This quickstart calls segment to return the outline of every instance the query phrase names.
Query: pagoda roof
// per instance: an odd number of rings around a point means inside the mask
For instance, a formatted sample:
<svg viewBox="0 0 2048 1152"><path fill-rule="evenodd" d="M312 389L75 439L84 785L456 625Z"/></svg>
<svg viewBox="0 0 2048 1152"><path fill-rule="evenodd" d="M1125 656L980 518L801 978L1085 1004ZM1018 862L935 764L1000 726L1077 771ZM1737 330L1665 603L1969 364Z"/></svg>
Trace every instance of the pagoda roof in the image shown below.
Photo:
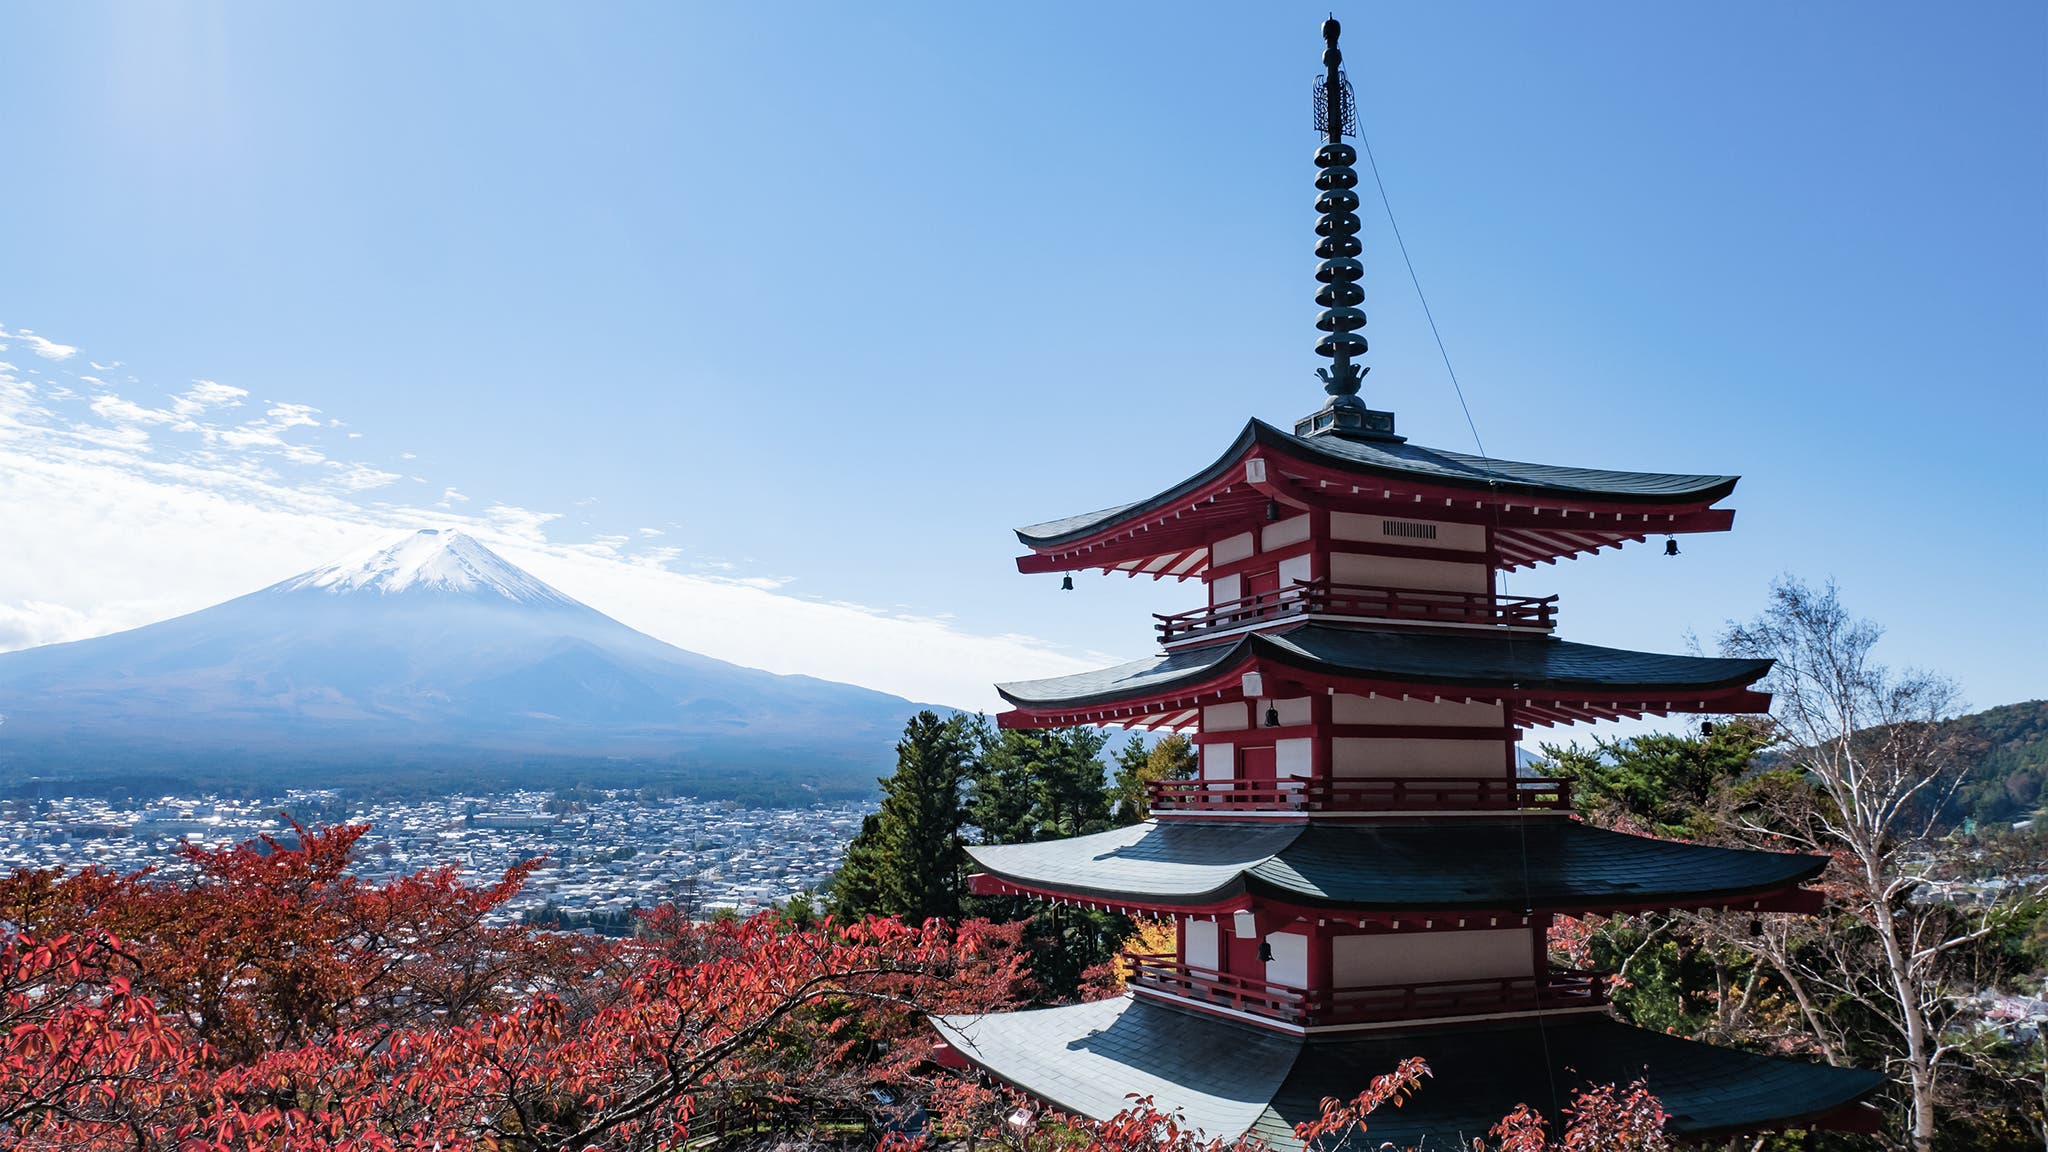
<svg viewBox="0 0 2048 1152"><path fill-rule="evenodd" d="M1500 529L1501 559L1516 565L1567 556L1655 533L1726 530L1733 513L1707 507L1732 492L1738 476L1617 471L1500 460L1391 440L1359 440L1330 435L1301 436L1253 419L1224 453L1202 471L1147 499L1015 529L1019 540L1038 554L1018 562L1025 571L1102 566L1128 568L1148 555L1180 554L1191 543L1205 543L1204 528L1257 514L1270 497L1295 507L1353 497L1387 511L1391 501L1411 516L1444 514L1493 524ZM1268 479L1253 481L1243 462L1261 458L1279 464ZM1150 574L1194 575L1207 564L1144 569ZM1228 536L1230 530L1210 529L1207 537Z"/></svg>
<svg viewBox="0 0 2048 1152"><path fill-rule="evenodd" d="M1392 820L1267 822L1224 819L1153 821L1094 834L1025 844L969 846L968 851L991 878L1012 890L1110 906L1174 910L1236 910L1253 898L1309 908L1422 915L1493 910L1585 912L1737 904L1787 892L1822 872L1826 857L1715 847L1637 836L1594 827L1563 816L1537 817L1440 817Z"/></svg>
<svg viewBox="0 0 2048 1152"><path fill-rule="evenodd" d="M1384 684L1399 694L1442 688L1443 694L1519 700L1592 701L1608 705L1578 717L1567 711L1531 709L1526 718L1541 723L1651 712L1713 709L1724 712L1761 711L1769 698L1746 689L1770 671L1770 661L1650 653L1588 645L1548 637L1459 635L1450 633L1367 630L1303 622L1292 627L1245 634L1217 644L1191 647L1097 671L997 685L998 692L1022 712L1003 717L1008 725L1116 721L1115 711L1185 709L1232 693L1231 678L1252 667L1279 669L1326 682L1347 681L1363 692Z"/></svg>
<svg viewBox="0 0 2048 1152"><path fill-rule="evenodd" d="M941 1034L963 1057L1005 1082L1065 1112L1105 1120L1130 1106L1130 1094L1151 1096L1162 1111L1180 1110L1206 1138L1229 1140L1249 1132L1277 1148L1300 1148L1293 1126L1317 1118L1323 1098L1349 1099L1408 1057L1423 1057L1433 1073L1402 1107L1379 1110L1369 1118L1369 1141L1438 1150L1465 1148L1517 1105L1527 1103L1555 1119L1581 1088L1644 1079L1670 1116L1669 1131L1696 1137L1813 1122L1846 1109L1885 1082L1881 1073L1797 1062L1698 1043L1587 1014L1306 1037L1271 1032L1140 998L1120 997L1069 1006L984 1016L944 1016L933 1019Z"/></svg>
<svg viewBox="0 0 2048 1152"><path fill-rule="evenodd" d="M1226 453L1200 473L1148 499L1016 529L1021 542L1036 547L1070 542L1103 525L1142 510L1170 505L1177 498L1224 474L1256 445L1271 448L1363 476L1425 480L1431 483L1509 495L1635 503L1711 503L1733 492L1738 476L1617 471L1492 459L1404 442L1348 439L1336 436L1301 437L1252 418Z"/></svg>

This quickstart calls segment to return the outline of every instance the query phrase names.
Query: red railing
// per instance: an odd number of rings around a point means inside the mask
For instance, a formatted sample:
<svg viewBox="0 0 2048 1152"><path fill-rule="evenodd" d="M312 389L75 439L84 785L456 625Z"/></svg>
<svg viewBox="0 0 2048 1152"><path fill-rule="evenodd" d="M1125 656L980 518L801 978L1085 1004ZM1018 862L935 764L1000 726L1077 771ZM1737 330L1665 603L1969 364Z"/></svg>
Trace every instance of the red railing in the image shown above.
<svg viewBox="0 0 2048 1152"><path fill-rule="evenodd" d="M1456 777L1365 779L1294 779L1278 781L1180 780L1155 781L1148 785L1149 807L1161 812L1296 811L1455 811L1571 808L1570 781L1550 778Z"/></svg>
<svg viewBox="0 0 2048 1152"><path fill-rule="evenodd" d="M1189 966L1168 955L1125 954L1133 986L1207 1004L1238 1010L1302 1026L1319 1026L1593 1006L1607 1002L1605 974L1571 969L1554 970L1541 976L1426 982L1416 984L1305 989Z"/></svg>
<svg viewBox="0 0 2048 1152"><path fill-rule="evenodd" d="M1321 579L1293 582L1290 586L1171 615L1154 614L1161 643L1169 643L1211 630L1247 625L1295 614L1336 615L1406 623L1453 624L1550 630L1554 627L1557 596L1532 597L1335 584Z"/></svg>
<svg viewBox="0 0 2048 1152"><path fill-rule="evenodd" d="M1303 1022L1307 1018L1310 993L1304 989L1193 967L1179 962L1171 955L1126 953L1123 957L1131 969L1130 985L1295 1023Z"/></svg>

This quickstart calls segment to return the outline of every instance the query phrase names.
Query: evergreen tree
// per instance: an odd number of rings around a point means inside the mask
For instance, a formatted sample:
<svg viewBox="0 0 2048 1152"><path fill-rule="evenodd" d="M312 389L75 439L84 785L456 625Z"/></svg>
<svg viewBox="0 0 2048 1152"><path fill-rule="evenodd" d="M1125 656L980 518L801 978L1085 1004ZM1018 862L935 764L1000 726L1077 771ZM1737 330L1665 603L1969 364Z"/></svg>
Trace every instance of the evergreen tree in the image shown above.
<svg viewBox="0 0 2048 1152"><path fill-rule="evenodd" d="M1699 737L1658 732L1624 740L1597 739L1593 750L1545 745L1542 751L1550 773L1571 781L1576 807L1598 823L1610 825L1620 822L1644 826L1658 835L1706 839L1724 825L1728 806L1737 800L1735 787L1755 770L1758 754L1772 742L1768 726L1740 720L1728 723L1703 725Z"/></svg>
<svg viewBox="0 0 2048 1152"><path fill-rule="evenodd" d="M1106 767L1100 757L1108 735L1099 729L1078 727L1046 730L1006 730L987 735L972 781L967 813L986 843L1001 844L1057 839L1103 831L1113 826ZM1032 952L1033 973L1045 994L1056 1002L1072 998L1094 971L1106 966L1133 929L1126 917L1090 910L1053 906L1012 896L976 900L975 912L997 920L1030 920L1025 936Z"/></svg>
<svg viewBox="0 0 2048 1152"><path fill-rule="evenodd" d="M844 919L872 913L898 916L917 924L931 918L958 919L965 876L962 789L973 767L981 726L978 718L957 715L943 720L928 709L911 718L897 747L898 765L893 775L880 781L884 794L879 812L865 819L832 892L833 910Z"/></svg>
<svg viewBox="0 0 2048 1152"><path fill-rule="evenodd" d="M1115 754L1116 767L1110 793L1114 806L1112 822L1120 827L1149 819L1149 784L1159 781L1192 779L1196 774L1198 760L1193 742L1184 734L1172 732L1147 749L1142 737L1133 734L1124 747Z"/></svg>
<svg viewBox="0 0 2048 1152"><path fill-rule="evenodd" d="M870 813L863 818L861 830L849 844L839 868L822 887L821 891L833 916L842 922L857 920L870 914L881 914L883 903L881 877L887 865L882 845L879 813Z"/></svg>
<svg viewBox="0 0 2048 1152"><path fill-rule="evenodd" d="M1099 756L1108 737L1099 729L1081 727L1042 730L1003 730L986 739L973 779L968 808L969 819L981 830L983 842L1001 844L1063 838L1104 830L1111 826L1105 767Z"/></svg>

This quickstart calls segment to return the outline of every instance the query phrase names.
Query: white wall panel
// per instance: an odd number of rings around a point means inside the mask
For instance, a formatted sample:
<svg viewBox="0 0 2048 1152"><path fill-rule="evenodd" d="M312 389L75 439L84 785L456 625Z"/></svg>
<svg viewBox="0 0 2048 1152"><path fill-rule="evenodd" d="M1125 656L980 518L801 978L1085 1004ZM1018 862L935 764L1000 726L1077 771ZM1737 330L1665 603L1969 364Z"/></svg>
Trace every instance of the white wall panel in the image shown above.
<svg viewBox="0 0 2048 1152"><path fill-rule="evenodd" d="M1228 743L1211 743L1198 746L1203 780L1228 780L1235 776L1235 745Z"/></svg>
<svg viewBox="0 0 2048 1152"><path fill-rule="evenodd" d="M1276 710L1282 726L1304 725L1311 722L1311 700L1306 697L1284 699L1267 699L1259 701L1260 715L1260 723L1264 723L1264 710L1269 706Z"/></svg>
<svg viewBox="0 0 2048 1152"><path fill-rule="evenodd" d="M1283 559L1278 566L1279 588L1284 591L1296 581L1307 581L1313 578L1314 572L1313 563L1315 554L1309 553Z"/></svg>
<svg viewBox="0 0 2048 1152"><path fill-rule="evenodd" d="M1310 517L1305 514L1268 524L1260 530L1260 551L1269 551L1308 539L1310 535Z"/></svg>
<svg viewBox="0 0 2048 1152"><path fill-rule="evenodd" d="M1202 711L1201 730L1205 732L1242 730L1248 726L1246 705L1240 701L1207 706Z"/></svg>
<svg viewBox="0 0 2048 1152"><path fill-rule="evenodd" d="M1485 527L1481 525L1340 512L1332 512L1331 533L1334 539L1391 544L1412 547L1483 552L1485 547ZM1437 530L1434 538L1396 531L1389 533L1384 526L1390 522L1405 524L1428 524Z"/></svg>
<svg viewBox="0 0 2048 1152"><path fill-rule="evenodd" d="M1299 933L1275 932L1265 937L1273 958L1265 963L1265 978L1268 982L1304 988L1307 983L1307 965L1308 937Z"/></svg>
<svg viewBox="0 0 2048 1152"><path fill-rule="evenodd" d="M1395 985L1451 980L1526 977L1534 973L1533 940L1528 929L1506 929L1339 936L1332 940L1332 979L1336 987Z"/></svg>
<svg viewBox="0 0 2048 1152"><path fill-rule="evenodd" d="M1483 740L1445 740L1338 737L1332 740L1332 775L1339 778L1440 777L1493 776L1504 775L1506 761L1503 743Z"/></svg>
<svg viewBox="0 0 2048 1152"><path fill-rule="evenodd" d="M1209 602L1213 605L1236 600L1242 597L1242 576L1235 573L1218 577L1210 583L1211 597Z"/></svg>
<svg viewBox="0 0 2048 1152"><path fill-rule="evenodd" d="M1483 563L1469 563L1400 557L1377 556L1358 553L1332 552L1329 557L1331 582L1335 584L1425 590L1485 592L1490 590L1490 572Z"/></svg>
<svg viewBox="0 0 2048 1152"><path fill-rule="evenodd" d="M1253 535L1247 532L1219 541L1211 546L1212 557L1211 562L1212 566L1220 566L1247 558L1254 554L1254 542Z"/></svg>
<svg viewBox="0 0 2048 1152"><path fill-rule="evenodd" d="M1312 756L1313 740L1308 738L1280 740L1276 742L1276 778L1283 779L1290 777L1307 778L1312 775Z"/></svg>

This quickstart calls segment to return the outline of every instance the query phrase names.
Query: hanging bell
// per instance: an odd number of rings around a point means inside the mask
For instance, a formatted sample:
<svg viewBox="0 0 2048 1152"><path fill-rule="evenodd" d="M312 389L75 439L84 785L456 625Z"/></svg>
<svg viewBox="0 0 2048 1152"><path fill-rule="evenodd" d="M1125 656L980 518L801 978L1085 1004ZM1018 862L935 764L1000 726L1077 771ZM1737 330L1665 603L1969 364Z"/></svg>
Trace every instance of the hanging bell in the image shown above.
<svg viewBox="0 0 2048 1152"><path fill-rule="evenodd" d="M1269 963L1275 958L1269 941L1262 938L1259 945L1258 954L1258 960L1263 963Z"/></svg>
<svg viewBox="0 0 2048 1152"><path fill-rule="evenodd" d="M1764 936L1764 927L1760 918L1753 917L1749 923L1748 928L1748 935L1752 938L1758 938Z"/></svg>
<svg viewBox="0 0 2048 1152"><path fill-rule="evenodd" d="M1063 576L1060 590L1067 591L1074 591L1074 583L1072 575L1070 574Z"/></svg>
<svg viewBox="0 0 2048 1152"><path fill-rule="evenodd" d="M1664 553L1666 557L1674 557L1680 555L1680 549L1675 537L1667 537Z"/></svg>
<svg viewBox="0 0 2048 1152"><path fill-rule="evenodd" d="M1276 727L1280 726L1280 717L1276 706L1269 706L1265 713L1264 720L1265 727Z"/></svg>
<svg viewBox="0 0 2048 1152"><path fill-rule="evenodd" d="M1265 514L1268 522L1278 522L1282 517L1282 510L1276 499L1269 499Z"/></svg>

